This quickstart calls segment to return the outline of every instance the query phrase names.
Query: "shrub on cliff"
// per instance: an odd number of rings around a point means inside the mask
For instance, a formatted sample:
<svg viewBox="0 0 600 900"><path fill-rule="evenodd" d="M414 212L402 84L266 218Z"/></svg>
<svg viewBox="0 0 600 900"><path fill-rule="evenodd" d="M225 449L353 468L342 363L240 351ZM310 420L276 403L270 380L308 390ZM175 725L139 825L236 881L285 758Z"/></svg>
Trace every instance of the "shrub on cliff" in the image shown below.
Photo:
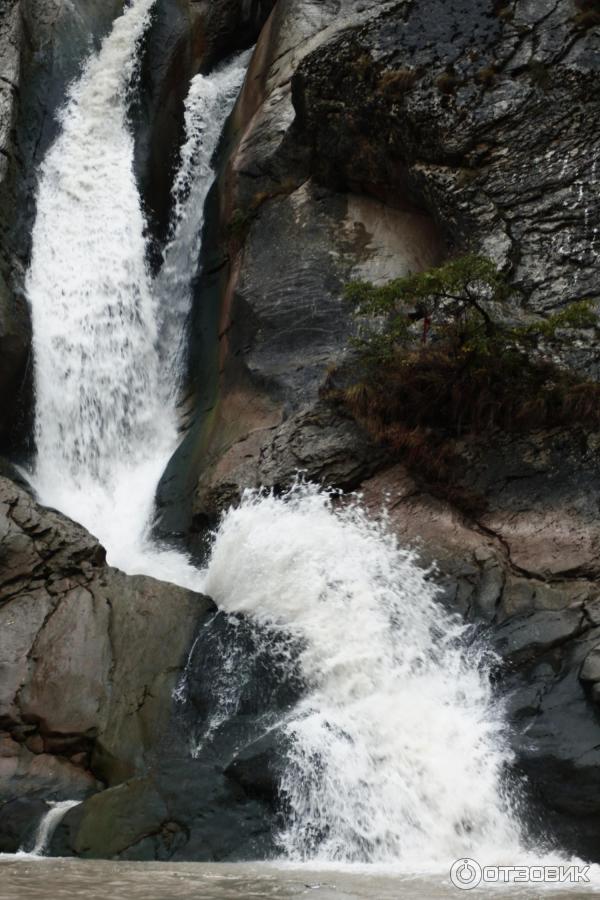
<svg viewBox="0 0 600 900"><path fill-rule="evenodd" d="M362 372L361 380L335 393L375 438L400 452L405 462L416 464L431 480L447 481L453 458L451 439L500 428L511 432L581 423L589 427L600 427L600 386L558 365L549 354L559 330L589 328L598 323L590 302L576 302L546 318L525 324L510 322L510 287L492 261L470 254L423 273L398 279L380 287L363 281L349 284L346 292L366 333L356 340Z"/></svg>
<svg viewBox="0 0 600 900"><path fill-rule="evenodd" d="M598 322L589 301L575 303L545 319L527 324L507 324L505 319L510 288L492 261L480 257L465 256L423 273L398 279L380 287L362 281L347 286L347 298L355 303L357 316L371 324L370 332L356 341L364 371L363 380L344 391L345 400L381 432L401 423L415 427L441 428L456 436L495 427L524 430L534 427L547 427L579 421L600 425L600 387L557 365L546 351L560 329L591 328Z"/></svg>

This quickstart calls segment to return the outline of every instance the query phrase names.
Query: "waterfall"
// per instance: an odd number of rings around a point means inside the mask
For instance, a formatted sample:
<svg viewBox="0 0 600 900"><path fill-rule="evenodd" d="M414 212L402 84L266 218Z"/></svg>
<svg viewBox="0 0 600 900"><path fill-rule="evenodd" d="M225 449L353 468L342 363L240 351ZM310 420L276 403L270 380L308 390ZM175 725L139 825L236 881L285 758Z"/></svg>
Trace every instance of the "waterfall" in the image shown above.
<svg viewBox="0 0 600 900"><path fill-rule="evenodd" d="M289 646L277 664L299 673L305 687L302 701L281 721L291 748L279 791L287 819L278 839L288 858L399 863L414 871L472 854L491 861L503 853L515 859L521 841L518 819L504 783L511 756L505 742L503 718L490 693L489 659L461 625L437 604L435 587L413 557L356 505L341 508L327 492L301 485L282 498L249 493L239 508L228 511L218 528L207 572L199 574L183 556L153 546L147 533L156 485L177 442L175 403L181 338L200 246L204 200L215 175L210 164L223 127L241 85L247 60L239 57L211 75L193 80L185 111L186 137L173 190L174 214L160 272L153 280L148 267L144 217L134 174L134 145L126 114L139 46L155 0L133 0L73 87L61 115L61 132L41 165L31 265L25 282L32 312L35 360L37 456L33 480L41 499L86 525L106 545L110 562L130 572L142 572L188 586L203 587L226 613L244 614L260 633L272 633ZM42 852L66 805L53 806L40 827L34 852ZM234 694L226 695L211 727L236 707ZM236 678L236 659L223 661L225 675Z"/></svg>
<svg viewBox="0 0 600 900"><path fill-rule="evenodd" d="M106 495L117 494L133 447L142 452L145 464L152 460L151 451L174 426L159 397L156 319L146 258L143 215L133 169L134 142L127 123L127 94L135 71L136 49L145 31L153 0L136 0L117 21L99 53L91 57L80 80L73 87L61 118L61 133L49 151L40 169L36 215L32 238L32 260L25 284L32 311L35 367L37 465L34 479L42 500L101 530L104 525Z"/></svg>
<svg viewBox="0 0 600 900"><path fill-rule="evenodd" d="M25 855L34 856L43 856L49 844L56 829L68 811L74 807L80 804L81 801L66 800L57 802L48 802L49 810L42 818L39 825L36 833L34 846L31 852Z"/></svg>
<svg viewBox="0 0 600 900"><path fill-rule="evenodd" d="M32 481L43 503L58 508L93 531L107 548L109 561L131 573L140 572L194 585L198 575L182 556L153 546L148 534L156 486L178 441L175 407L177 350L191 302L191 284L200 248L204 201L215 176L211 163L221 132L243 81L247 56L237 57L210 76L194 78L185 110L186 137L173 187L174 215L161 269L154 281L148 268L144 218L134 172L134 142L127 118L129 97L136 70L138 48L148 23L154 0L132 0L97 53L91 56L61 113L61 131L40 168L31 262L25 285L32 312L36 406L35 434L37 454Z"/></svg>
<svg viewBox="0 0 600 900"><path fill-rule="evenodd" d="M191 285L201 247L206 199L215 175L211 162L226 120L239 93L251 56L251 49L222 64L208 76L198 75L192 80L185 106L185 127L186 139L180 152L180 165L173 185L173 214L161 268L154 282L154 293L157 300L160 318L161 342L166 365L168 387L173 393L179 385L179 376L182 370L185 338L185 324L190 308Z"/></svg>
<svg viewBox="0 0 600 900"><path fill-rule="evenodd" d="M248 615L259 627L289 637L289 666L299 665L307 693L283 724L291 746L280 791L287 822L278 839L288 858L400 864L413 872L444 864L464 855L493 861L503 854L521 859L519 821L505 790L505 777L512 758L505 741L502 713L491 697L488 660L481 647L466 641L468 631L436 602L436 588L410 552L401 549L383 525L370 520L358 505L337 509L331 496L311 486L299 486L282 498L249 492L240 507L226 513L217 532L203 587L224 611Z"/></svg>

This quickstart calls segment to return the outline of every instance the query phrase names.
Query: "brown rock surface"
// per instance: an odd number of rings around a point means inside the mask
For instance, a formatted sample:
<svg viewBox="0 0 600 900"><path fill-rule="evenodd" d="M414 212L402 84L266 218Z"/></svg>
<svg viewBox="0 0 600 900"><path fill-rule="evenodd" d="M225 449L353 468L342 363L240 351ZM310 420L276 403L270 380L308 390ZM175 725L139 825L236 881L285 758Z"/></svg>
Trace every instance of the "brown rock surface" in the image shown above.
<svg viewBox="0 0 600 900"><path fill-rule="evenodd" d="M6 478L0 478L0 728L4 729L1 761L0 798L12 798L18 781L20 793L38 793L57 798L79 796L95 789L97 777L113 784L142 769L164 733L170 717L171 695L197 628L212 609L212 603L200 595L141 576L130 577L106 565L104 550L86 530L53 511L42 508L24 491ZM68 757L73 755L81 765L83 752L92 757L91 774L72 764Z"/></svg>

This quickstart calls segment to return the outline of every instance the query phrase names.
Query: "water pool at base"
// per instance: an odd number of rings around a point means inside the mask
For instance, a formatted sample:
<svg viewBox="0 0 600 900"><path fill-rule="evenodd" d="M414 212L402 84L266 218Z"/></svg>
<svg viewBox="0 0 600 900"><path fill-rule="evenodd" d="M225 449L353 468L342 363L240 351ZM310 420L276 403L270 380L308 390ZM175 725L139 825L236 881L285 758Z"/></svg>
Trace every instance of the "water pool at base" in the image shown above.
<svg viewBox="0 0 600 900"><path fill-rule="evenodd" d="M73 860L69 859L18 859L8 857L0 860L0 900L123 900L268 900L309 897L319 900L448 900L468 897L477 900L490 897L525 898L543 897L548 900L594 896L600 892L600 883L595 880L590 885L565 887L521 885L486 886L467 891L459 890L451 884L449 876L400 876L366 868L322 869L281 866L266 863L244 864L151 863Z"/></svg>

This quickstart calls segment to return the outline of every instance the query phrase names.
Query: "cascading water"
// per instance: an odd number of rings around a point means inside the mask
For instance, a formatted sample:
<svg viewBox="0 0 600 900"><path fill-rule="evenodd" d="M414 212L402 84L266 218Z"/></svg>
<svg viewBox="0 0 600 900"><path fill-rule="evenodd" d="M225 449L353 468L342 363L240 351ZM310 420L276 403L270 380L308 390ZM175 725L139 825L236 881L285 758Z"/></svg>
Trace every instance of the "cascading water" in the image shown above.
<svg viewBox="0 0 600 900"><path fill-rule="evenodd" d="M47 848L56 829L68 811L78 805L81 801L66 800L66 801L48 802L49 811L44 815L39 825L36 833L34 846L31 852L25 855L36 856L43 856Z"/></svg>
<svg viewBox="0 0 600 900"><path fill-rule="evenodd" d="M127 124L127 93L135 71L136 49L147 26L154 0L138 0L117 20L100 53L91 57L79 82L72 89L62 116L60 135L47 154L40 172L36 218L32 239L32 258L26 285L32 312L35 365L37 458L34 482L42 499L91 527L102 539L109 533L116 546L130 540L136 508L123 516L123 494L141 472L156 465L157 451L174 428L170 412L161 401L158 374L156 319L146 258L143 216L133 170L133 139ZM148 503L136 490L142 508Z"/></svg>
<svg viewBox="0 0 600 900"><path fill-rule="evenodd" d="M174 219L161 270L153 283L148 266L144 219L133 168L134 141L127 122L128 96L135 74L138 45L146 29L154 0L134 0L115 24L99 53L92 56L62 111L60 135L47 154L40 172L31 261L26 287L32 311L35 363L37 456L33 480L40 498L88 527L106 545L110 562L129 572L139 572L196 585L198 574L179 554L155 548L147 536L156 485L177 443L175 358L191 300L191 281L199 253L204 201L215 176L210 162L244 77L246 61L242 56L208 76L194 78L186 107L187 136L174 185Z"/></svg>
<svg viewBox="0 0 600 900"><path fill-rule="evenodd" d="M180 166L173 185L173 212L169 236L163 256L162 265L153 286L158 308L162 353L165 359L167 373L166 386L173 394L177 391L181 371L186 320L190 307L191 282L200 252L203 232L205 202L215 174L211 162L226 120L239 93L252 51L247 51L218 68L209 76L198 75L192 80L185 106L185 122L186 140L181 150Z"/></svg>
<svg viewBox="0 0 600 900"><path fill-rule="evenodd" d="M410 553L401 549L383 525L372 522L358 506L336 510L330 496L311 486L300 486L283 498L249 493L240 508L227 512L217 533L204 587L223 610L245 614L262 627L290 636L290 666L298 664L308 692L283 726L292 746L280 790L289 817L279 839L283 850L290 858L395 863L413 871L447 863L464 854L492 860L503 854L522 859L520 830L503 785L511 755L504 742L501 711L493 705L485 656L476 646L465 646L465 629L436 603L436 589Z"/></svg>
<svg viewBox="0 0 600 900"><path fill-rule="evenodd" d="M276 633L280 664L306 685L303 699L281 721L291 751L279 790L288 814L278 842L293 859L394 862L412 870L442 865L466 853L491 861L501 855L516 858L520 845L520 829L503 785L510 754L504 742L501 711L493 705L484 655L476 646L466 647L464 629L435 603L435 589L411 556L357 507L337 509L327 494L305 485L280 498L252 494L222 519L206 574L197 572L183 556L153 547L147 534L156 484L177 441L175 406L179 342L190 301L190 284L201 241L203 203L213 178L210 161L242 80L246 61L242 57L210 76L194 79L186 107L187 138L174 188L174 217L160 272L153 282L146 261L145 225L133 169L133 139L127 124L127 105L137 52L155 0L133 0L72 90L62 115L62 130L41 167L31 267L26 281L34 325L37 460L33 479L41 498L89 527L107 546L110 561L128 571L152 574L180 584L204 588L226 612L246 615L262 633ZM237 704L230 685L211 727L214 731Z"/></svg>

